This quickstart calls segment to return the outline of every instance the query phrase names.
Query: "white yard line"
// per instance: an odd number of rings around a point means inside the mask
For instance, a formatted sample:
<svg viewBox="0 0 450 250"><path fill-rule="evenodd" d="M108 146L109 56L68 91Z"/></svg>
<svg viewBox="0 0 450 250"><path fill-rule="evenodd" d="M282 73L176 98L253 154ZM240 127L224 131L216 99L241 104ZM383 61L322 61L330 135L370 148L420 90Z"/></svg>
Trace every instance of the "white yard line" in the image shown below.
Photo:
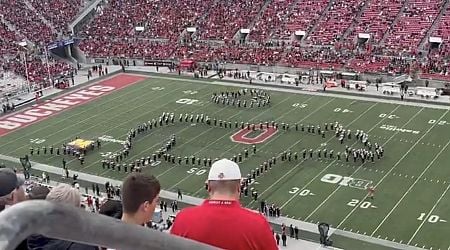
<svg viewBox="0 0 450 250"><path fill-rule="evenodd" d="M87 108L81 112L74 114L59 121L55 123L50 124L33 131L31 133L27 133L12 140L2 145L2 146L11 144L23 138L26 138L36 133L47 129L52 126L63 122L69 120L75 116L89 112L97 108L96 106L91 108ZM148 86L144 85L130 92L125 92L125 93L114 98L113 98L103 104L107 104L128 95L129 94L140 91ZM91 100L92 101L98 100L107 95L103 95ZM114 106L109 109L106 110L110 110L116 108ZM71 93L78 90L78 89L75 90L68 93ZM95 84L102 83L100 82L96 82ZM64 113L63 111L62 113L58 113L57 115ZM55 98L59 97L59 95L55 97ZM114 91L109 94L116 92ZM136 97L135 99L139 98L140 97ZM61 94L64 95L66 94Z"/></svg>
<svg viewBox="0 0 450 250"><path fill-rule="evenodd" d="M321 171L313 178L300 189L300 191L306 188L320 176L331 166L336 162L336 159L330 163ZM386 117L382 119L372 127L368 130L368 133L372 131L373 129L377 128L379 124L383 122L388 116L397 110L400 106L398 106L388 114ZM298 194L294 194L280 207L281 209L283 208L295 198ZM360 117L359 117L352 122L352 123L360 119ZM357 143L358 142L354 142L352 145L352 146ZM310 216L308 216L305 220L309 219ZM349 126L351 124L350 122Z"/></svg>
<svg viewBox="0 0 450 250"><path fill-rule="evenodd" d="M301 162L296 165L287 172L263 191L260 195L261 196L272 188L287 176L292 172L297 169L297 167L301 165L305 160L302 160ZM346 126L348 126L352 124L358 120L365 114L378 104L379 103L374 103L371 107L367 109L351 122ZM312 181L322 174L322 173L328 169L334 161L333 161L315 176L311 181ZM294 194L288 201L283 204L280 208L282 208L296 196ZM397 110L400 106L399 104L395 109L394 109L388 114L391 114ZM335 138L333 134L331 138L327 140L327 143ZM386 117L382 118L378 124L377 122L377 125L386 119L387 115ZM255 202L253 201L252 201L248 204L250 205ZM301 189L299 190L303 190L306 186L306 185Z"/></svg>
<svg viewBox="0 0 450 250"><path fill-rule="evenodd" d="M432 208L426 216L422 221L421 223L412 236L407 243L409 245L411 242L415 237L429 217L445 195L449 189L450 187L450 185L448 185L444 192L442 194L436 202Z"/></svg>
<svg viewBox="0 0 450 250"><path fill-rule="evenodd" d="M319 92L315 91L315 92L305 90L288 88L283 88L283 85L277 86L262 86L261 84L255 85L250 85L247 83L241 83L222 81L217 81L211 82L199 80L187 79L182 79L182 81L198 83L218 85L242 87L245 86L248 88L255 88L273 91L290 93L294 93L306 95L322 96L327 97L333 97L338 98L373 102L391 104L409 106L420 107L424 107L428 108L449 110L450 107L443 104L436 103L436 104L425 103L417 102L411 102L398 100L386 99L382 96L378 97L363 95L359 96L355 95L348 95L343 93L339 93ZM179 78L150 75L154 78L164 79L171 80L180 80ZM147 74L143 74L144 76Z"/></svg>
<svg viewBox="0 0 450 250"><path fill-rule="evenodd" d="M169 188L170 191L172 189L183 182L195 174L193 173L188 175L182 179L174 185ZM224 137L229 135L227 134L224 135L213 142L202 148L193 155L200 152L207 148L208 148L208 146L213 144L218 141L222 139ZM314 113L318 110L325 106L334 100L334 98L328 102L309 114L309 115L304 117L302 120L305 119ZM227 152L228 152L238 146L240 144L235 144L230 148L222 153L221 156L222 156ZM260 116L266 112L270 110L271 109L268 109L249 120L251 121L255 119ZM294 110L295 109L292 109L288 112L287 112L280 117L280 119L288 114ZM291 98L288 98L276 105L274 106L276 106L290 99ZM304 101L305 103L313 98L311 97ZM268 144L267 142L265 145L260 148L263 148Z"/></svg>
<svg viewBox="0 0 450 250"><path fill-rule="evenodd" d="M450 139L447 143L439 152L427 166L417 178L416 180L404 194L400 199L384 218L378 225L374 231L373 231L371 235L372 237L375 233L387 219L393 212L398 206L401 202L420 179L432 165L434 162L440 155L450 143ZM416 144L417 145L419 141L425 137L425 133L424 135L410 148L414 148ZM448 109L439 119L439 120L446 115L449 111ZM377 185L377 186L386 178L386 174L380 181ZM431 126L431 128L427 131L426 135L435 125L436 127L436 123ZM408 154L411 151L408 151L404 156ZM387 174L391 172L390 170ZM403 156L401 160L404 158Z"/></svg>
<svg viewBox="0 0 450 250"><path fill-rule="evenodd" d="M318 108L311 112L306 116L301 119L302 120L297 121L297 123L303 121L330 103L334 100L336 99L334 98L322 105ZM295 110L296 109L292 109L288 112L287 112L280 117L278 118L280 119L282 118L291 112ZM302 140L298 140L295 144L292 145L288 148L286 149L288 150L298 144ZM203 188L204 187L200 187L193 195L194 195L201 191ZM259 150L266 147L269 143L264 144ZM303 104L313 98L311 97L304 101L303 100ZM224 152L224 153L238 146L238 144L237 144L230 149ZM283 134L279 134L275 136L277 137L277 138L282 135ZM276 138L271 138L271 140L276 139ZM253 117L252 119L254 119Z"/></svg>
<svg viewBox="0 0 450 250"><path fill-rule="evenodd" d="M173 92L177 91L182 88L177 88L177 89L170 91L166 94L162 95L150 100L145 102L140 105L136 106L131 109L124 112L119 113L113 116L108 118L108 120L98 123L92 122L93 125L83 130L78 132L78 133L82 133L99 125L100 124L104 123L118 117L122 116L123 114L142 107L158 99L166 96ZM75 127L82 123L87 121L91 121L97 117L103 115L103 113L99 113L91 116L83 120L72 123L71 125L67 126L53 134L51 135L54 135L63 131L64 131L69 128ZM11 154L17 151L22 148L27 146L28 145L24 145L19 147L12 151L8 152L8 154ZM85 112L81 112L62 120L61 122L67 120L72 117L80 114ZM57 142L53 145L58 145L63 143L67 138L64 138L66 139ZM151 109L151 111L153 111L166 105L168 104L166 102L166 104L158 106L157 108ZM117 108L114 106L110 108L105 110L105 112ZM111 129L107 130L105 133L118 127L120 126L116 126ZM127 120L122 123L119 124L124 124L130 120ZM40 130L34 131L36 132L41 130L43 129L38 129ZM48 158L50 159L54 157L56 157L55 156ZM141 98L139 97L138 97L134 99ZM56 124L51 124L54 125L59 123L54 123ZM21 136L17 139L22 138ZM144 115L139 116L140 117ZM10 143L9 141L8 144Z"/></svg>
<svg viewBox="0 0 450 250"><path fill-rule="evenodd" d="M144 116L148 115L150 112L155 111L173 103L166 103L161 105L160 105L148 111L147 111L139 116L134 118L133 119L132 121ZM105 134L110 131L117 129L124 124L125 124L131 120L125 120L125 121L103 132ZM123 113L127 113L131 111L129 110L125 112L124 112L112 117L107 120L108 121L123 114ZM96 126L91 126L86 129L78 133L82 133ZM81 169L80 170L89 168L93 163L87 165ZM137 108L147 104L149 102L145 102L144 104L134 108L133 110ZM70 163L77 160L78 159L73 159L66 162ZM176 111L184 106L179 106L179 107L172 110ZM59 156L51 156L47 159L52 159L57 157ZM125 137L127 133L123 133L120 137ZM68 139L68 138L63 139L65 140L60 141L60 143L62 143ZM202 98L208 95L210 94L204 94L206 95L202 95ZM96 163L100 161L100 160L93 162ZM108 145L108 142L103 143ZM79 123L74 124L78 126ZM222 110L226 108L222 108L221 110ZM155 145L151 147L152 149ZM144 136L145 137L140 137L142 138L146 137ZM133 159L133 156L132 158L129 159ZM169 91L172 92L174 91Z"/></svg>
<svg viewBox="0 0 450 250"><path fill-rule="evenodd" d="M308 219L324 204L339 190L340 190L341 186L337 186L339 187L336 189L324 200L322 202L306 219ZM410 118L402 127L403 128L404 127L412 121L418 114L422 112L424 108L422 108L411 117ZM383 146L384 146L392 140L399 132L397 131L385 141L382 145ZM387 176L398 164L410 151L414 146L414 144L407 153L403 155L402 159L401 159L390 170L385 176ZM339 228L343 223L356 209L353 209L338 225L336 228ZM363 164L361 164L350 176L350 177L357 173L363 166Z"/></svg>

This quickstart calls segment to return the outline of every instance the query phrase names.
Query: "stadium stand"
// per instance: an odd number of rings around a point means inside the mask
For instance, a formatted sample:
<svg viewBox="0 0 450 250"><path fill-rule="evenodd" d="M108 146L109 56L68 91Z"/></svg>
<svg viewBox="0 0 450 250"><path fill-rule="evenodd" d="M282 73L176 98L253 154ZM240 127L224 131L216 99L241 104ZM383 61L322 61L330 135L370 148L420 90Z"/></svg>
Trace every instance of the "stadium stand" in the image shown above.
<svg viewBox="0 0 450 250"><path fill-rule="evenodd" d="M176 0L170 1L161 1L158 7L158 12L151 16L146 25L143 35L148 38L163 38L172 40L176 40L181 34L186 27L195 27L197 20L207 13L208 13L210 7L213 3L213 0L194 0L192 1Z"/></svg>
<svg viewBox="0 0 450 250"><path fill-rule="evenodd" d="M18 0L16 1L6 1L0 4L0 13L4 18L6 20L15 26L16 29L22 34L26 36L29 40L39 44L45 44L55 39L57 34L53 34L51 28L42 21L39 16L27 7L23 0Z"/></svg>
<svg viewBox="0 0 450 250"><path fill-rule="evenodd" d="M73 20L83 5L81 0L68 0L64 1L58 0L30 0L31 4L37 11L43 15L45 19L49 21L56 27L58 31L63 31L67 30L67 26L69 22Z"/></svg>
<svg viewBox="0 0 450 250"><path fill-rule="evenodd" d="M404 11L398 20L393 26L385 42L387 49L398 51L405 50L413 54L417 54L417 48L419 44L437 16L443 4L442 0L411 0L406 2L406 6Z"/></svg>
<svg viewBox="0 0 450 250"><path fill-rule="evenodd" d="M305 1L297 1L292 5L294 5L290 15L284 25L280 27L281 28L274 33L276 33L274 37L278 39L289 39L292 34L297 30L309 31L317 20L321 17L328 5L329 1L327 0L316 0L318 1L310 0Z"/></svg>
<svg viewBox="0 0 450 250"><path fill-rule="evenodd" d="M348 1L333 1L331 6L328 11L324 14L323 18L319 19L316 28L312 33L309 38L310 42L314 44L323 45L333 44L341 39L341 37L344 33L350 26L357 15L362 9L364 5L365 1L361 0L350 0Z"/></svg>
<svg viewBox="0 0 450 250"><path fill-rule="evenodd" d="M261 16L255 23L251 30L249 40L257 42L262 43L268 40L272 37L272 32L278 31L278 27L282 25L284 20L290 11L292 7L294 0L275 0L271 1ZM274 35L279 36L279 33Z"/></svg>
<svg viewBox="0 0 450 250"><path fill-rule="evenodd" d="M248 26L258 13L264 3L264 0L238 0L236 1L228 0L216 1L214 5L211 8L208 14L199 24L200 29L199 32L200 38L204 40L223 40L227 41L231 40L238 30L242 28L249 28Z"/></svg>
<svg viewBox="0 0 450 250"><path fill-rule="evenodd" d="M401 9L404 1L402 0L381 0L377 1L369 1L367 6L358 20L350 36L349 35L349 40L353 41L359 33L367 33L371 35L371 43L378 44L376 43L380 42L387 30L389 30L396 16L397 16Z"/></svg>

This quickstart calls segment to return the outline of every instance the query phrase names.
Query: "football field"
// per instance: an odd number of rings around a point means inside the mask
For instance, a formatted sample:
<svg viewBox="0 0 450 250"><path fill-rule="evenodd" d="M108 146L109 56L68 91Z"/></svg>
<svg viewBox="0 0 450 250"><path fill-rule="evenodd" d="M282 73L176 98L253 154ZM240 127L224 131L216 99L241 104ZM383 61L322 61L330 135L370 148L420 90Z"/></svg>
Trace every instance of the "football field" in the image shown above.
<svg viewBox="0 0 450 250"><path fill-rule="evenodd" d="M238 91L243 89L198 81L150 76L144 80L125 75L118 75L104 82L131 80L126 87L113 84L114 89L102 89L102 81L88 92L81 92L75 104L75 95L57 103L68 108L47 106L46 112L40 107L21 116L0 117L0 125L7 127L0 139L0 155L22 157L33 149L32 161L60 167L64 157L69 169L121 180L125 176L124 172L102 167L102 157L121 151L129 130L153 119L158 120L162 113L174 113L174 122L168 122L136 135L130 155L121 162L128 164L144 157L150 157L168 141L172 135L176 135L176 145L168 152L176 157L175 164L161 159L142 170L156 175L165 190L181 190L186 194L203 198L208 197L204 185L209 169L202 159L229 158L242 154L241 170L244 177L274 156L277 163L259 175L251 185L258 193L258 202L249 197L242 197L242 203L257 210L262 199L281 207L282 216L313 223L326 222L339 229L428 249L450 249L450 223L450 115L449 110L320 96L272 91L265 91L270 97L270 104L263 107L240 107L212 102L211 97L213 93ZM60 148L62 144L74 141L76 137L87 140L102 141L101 148L88 151L83 166L74 156L50 154L49 147ZM357 129L367 133L373 152L375 142L384 148L382 159L367 159L364 163L359 159L355 162L351 156L346 160L344 154L346 146L356 149L369 148L354 136ZM352 138L345 137L342 144L331 127L336 121L352 133ZM280 125L279 130L259 129L259 124L274 121ZM211 125L196 120L197 114L211 117ZM376 189L374 199L367 198L367 189L370 185ZM240 128L242 123L257 124L255 131ZM250 103L251 98L248 93L236 99ZM187 165L184 158L194 156L201 161L192 164L190 157ZM282 160L283 151L291 152L291 159ZM317 133L317 125L325 132L325 138ZM316 127L314 132L307 132L307 125ZM281 123L289 124L289 129L282 129ZM31 121L31 114L40 119ZM80 95L96 96L89 99ZM257 147L253 154L252 143ZM303 149L308 153L303 159ZM336 157L339 151L342 159ZM245 157L245 149L250 153ZM335 153L329 157L331 149ZM308 154L311 148L313 157ZM179 121L180 113L184 117Z"/></svg>

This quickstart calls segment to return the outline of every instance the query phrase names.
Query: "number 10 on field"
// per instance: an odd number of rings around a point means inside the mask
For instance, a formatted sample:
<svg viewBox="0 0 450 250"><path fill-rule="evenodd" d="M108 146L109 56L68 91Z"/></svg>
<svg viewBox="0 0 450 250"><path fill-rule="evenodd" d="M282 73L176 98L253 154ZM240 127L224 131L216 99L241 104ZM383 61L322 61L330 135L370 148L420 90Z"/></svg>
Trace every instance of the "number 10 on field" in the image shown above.
<svg viewBox="0 0 450 250"><path fill-rule="evenodd" d="M427 219L427 214L425 213L421 213L419 217L418 216L417 220L421 221L425 220L430 223L443 222L447 222L446 220L440 219L441 218L437 215L430 215Z"/></svg>

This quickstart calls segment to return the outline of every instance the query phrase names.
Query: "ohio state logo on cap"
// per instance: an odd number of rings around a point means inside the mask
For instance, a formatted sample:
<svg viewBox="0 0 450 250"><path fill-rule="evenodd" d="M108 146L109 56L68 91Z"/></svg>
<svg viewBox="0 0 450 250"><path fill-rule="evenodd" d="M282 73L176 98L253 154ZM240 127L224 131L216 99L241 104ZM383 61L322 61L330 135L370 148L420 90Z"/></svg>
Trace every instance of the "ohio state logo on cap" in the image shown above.
<svg viewBox="0 0 450 250"><path fill-rule="evenodd" d="M225 177L224 174L225 173L220 173L218 176L219 179L223 179Z"/></svg>

